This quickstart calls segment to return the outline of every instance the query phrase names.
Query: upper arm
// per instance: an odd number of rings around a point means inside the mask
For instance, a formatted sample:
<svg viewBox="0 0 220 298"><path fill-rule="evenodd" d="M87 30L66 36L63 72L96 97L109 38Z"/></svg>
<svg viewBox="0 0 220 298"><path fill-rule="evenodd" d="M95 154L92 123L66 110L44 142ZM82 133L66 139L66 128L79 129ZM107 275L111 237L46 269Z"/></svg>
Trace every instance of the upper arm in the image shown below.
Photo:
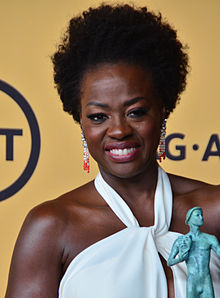
<svg viewBox="0 0 220 298"><path fill-rule="evenodd" d="M218 240L215 236L212 236L211 243L211 247L215 253L219 256L220 256L220 246Z"/></svg>
<svg viewBox="0 0 220 298"><path fill-rule="evenodd" d="M171 257L175 258L179 251L179 241L180 237L181 237L183 236L179 236L175 241L173 244L170 255Z"/></svg>
<svg viewBox="0 0 220 298"><path fill-rule="evenodd" d="M37 298L39 297L44 298L57 297L57 294L61 273L62 248L60 235L61 235L62 226L57 218L53 215L46 212L41 208L37 208L30 212L25 221L18 237L15 247L12 259L7 290L5 298L13 298L17 297L28 298Z"/></svg>

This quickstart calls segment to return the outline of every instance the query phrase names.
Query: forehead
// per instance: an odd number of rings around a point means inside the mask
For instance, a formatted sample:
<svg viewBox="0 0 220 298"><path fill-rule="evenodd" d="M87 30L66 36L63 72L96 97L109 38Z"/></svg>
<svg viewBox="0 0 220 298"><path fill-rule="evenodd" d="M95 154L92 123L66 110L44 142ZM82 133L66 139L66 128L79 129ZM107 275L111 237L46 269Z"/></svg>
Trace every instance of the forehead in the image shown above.
<svg viewBox="0 0 220 298"><path fill-rule="evenodd" d="M202 210L201 209L197 209L195 210L194 210L192 215L195 215L202 214Z"/></svg>
<svg viewBox="0 0 220 298"><path fill-rule="evenodd" d="M102 98L106 95L115 95L119 94L124 93L131 96L141 92L142 93L147 93L150 97L154 96L154 90L151 75L144 69L139 65L120 63L115 64L103 64L97 67L86 72L82 80L81 87L81 97L94 97L101 96Z"/></svg>

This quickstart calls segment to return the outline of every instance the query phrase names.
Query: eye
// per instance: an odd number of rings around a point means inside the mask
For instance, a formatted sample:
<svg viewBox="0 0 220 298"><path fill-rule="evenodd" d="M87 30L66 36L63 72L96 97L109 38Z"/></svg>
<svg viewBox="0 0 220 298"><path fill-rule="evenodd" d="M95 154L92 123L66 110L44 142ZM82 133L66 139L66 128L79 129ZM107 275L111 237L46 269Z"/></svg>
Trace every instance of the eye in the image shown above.
<svg viewBox="0 0 220 298"><path fill-rule="evenodd" d="M144 116L148 113L149 109L150 108L144 107L140 108L137 108L130 110L127 114L128 117L133 118L140 118Z"/></svg>
<svg viewBox="0 0 220 298"><path fill-rule="evenodd" d="M87 115L87 119L88 118L93 122L97 123L101 123L108 119L108 116L106 114L102 113L95 113L93 114Z"/></svg>

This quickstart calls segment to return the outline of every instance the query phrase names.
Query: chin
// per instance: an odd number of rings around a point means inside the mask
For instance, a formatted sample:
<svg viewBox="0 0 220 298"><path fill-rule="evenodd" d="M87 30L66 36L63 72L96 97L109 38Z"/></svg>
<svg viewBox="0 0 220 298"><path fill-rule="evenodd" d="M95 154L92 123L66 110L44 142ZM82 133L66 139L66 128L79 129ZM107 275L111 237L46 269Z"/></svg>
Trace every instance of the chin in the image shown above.
<svg viewBox="0 0 220 298"><path fill-rule="evenodd" d="M134 163L115 163L112 165L108 167L104 166L99 166L100 171L105 173L111 176L118 177L118 178L127 179L135 177L144 173L149 167L149 166L152 167L152 165L157 163L155 159L154 161L148 162L146 162L144 166L143 166L142 162L141 164L134 165Z"/></svg>

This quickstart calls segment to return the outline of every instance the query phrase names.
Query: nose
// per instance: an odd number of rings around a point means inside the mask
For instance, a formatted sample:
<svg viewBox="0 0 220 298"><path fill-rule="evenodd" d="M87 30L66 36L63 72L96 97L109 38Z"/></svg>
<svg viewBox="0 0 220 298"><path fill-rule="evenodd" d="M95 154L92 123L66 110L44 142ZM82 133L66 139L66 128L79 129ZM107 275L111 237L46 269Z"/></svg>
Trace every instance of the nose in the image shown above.
<svg viewBox="0 0 220 298"><path fill-rule="evenodd" d="M110 121L108 129L107 134L110 138L117 139L121 140L131 135L132 133L132 129L131 127L125 118L121 117L117 117L117 119L115 118Z"/></svg>

